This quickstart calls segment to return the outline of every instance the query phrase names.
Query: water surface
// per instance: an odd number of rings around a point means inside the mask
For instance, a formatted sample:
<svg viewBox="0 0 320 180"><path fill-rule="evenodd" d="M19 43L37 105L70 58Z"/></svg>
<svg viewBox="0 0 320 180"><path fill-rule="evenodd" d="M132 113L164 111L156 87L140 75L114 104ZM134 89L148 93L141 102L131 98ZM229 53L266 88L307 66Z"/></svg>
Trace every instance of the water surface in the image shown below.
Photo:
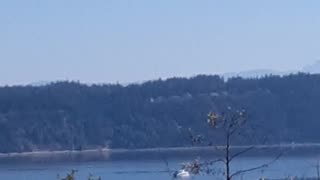
<svg viewBox="0 0 320 180"><path fill-rule="evenodd" d="M172 170L179 169L181 163L186 162L194 158L178 156L180 157L178 158L171 157L167 159L169 165L168 167L163 159L145 159L141 158L126 160L108 160L98 161L76 162L36 162L32 163L28 162L2 162L0 165L0 179L29 180L56 180L58 174L64 175L72 169L76 169L78 171L76 176L78 180L85 180L89 174L93 174L107 180L139 180L143 179L160 180L172 179L169 172L165 172L169 169ZM274 163L263 169L245 174L236 178L239 179L257 179L261 177L278 178L289 176L299 176L303 177L316 175L316 170L315 166L319 157L315 154L307 155L284 156ZM252 157L245 157L235 160L232 167L233 171L254 167L271 161L274 157L262 157L254 156ZM208 180L214 178L211 176L197 176L192 179L201 180ZM223 167L217 165L215 169L220 169ZM221 179L221 177L217 177L214 179ZM204 158L209 160L209 157Z"/></svg>

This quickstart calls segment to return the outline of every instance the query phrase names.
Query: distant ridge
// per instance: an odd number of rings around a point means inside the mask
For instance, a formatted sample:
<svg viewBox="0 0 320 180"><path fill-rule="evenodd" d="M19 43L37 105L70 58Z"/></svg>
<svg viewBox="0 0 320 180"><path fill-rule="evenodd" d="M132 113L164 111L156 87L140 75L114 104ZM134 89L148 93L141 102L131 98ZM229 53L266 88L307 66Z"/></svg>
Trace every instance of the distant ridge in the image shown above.
<svg viewBox="0 0 320 180"><path fill-rule="evenodd" d="M226 106L244 109L249 113L248 122L263 128L253 129L256 139L234 139L235 145L244 145L256 143L268 136L268 144L297 144L307 142L319 142L320 136L319 130L320 104L320 75L299 73L286 76L268 76L257 79L234 78L228 81L218 76L201 75L190 78L172 78L161 80L148 81L144 83L121 86L117 84L95 85L89 86L80 82L66 81L59 81L48 85L44 88L29 86L20 86L0 87L0 153L44 151L62 151L66 150L75 151L108 147L114 149L135 149L177 147L185 147L190 146L189 129L206 137L210 137L210 144L218 145L222 144L221 133L217 132L212 133L206 124L206 116L209 111L223 112Z"/></svg>
<svg viewBox="0 0 320 180"><path fill-rule="evenodd" d="M278 71L270 69L255 69L246 71L236 72L231 72L220 74L223 77L228 79L234 77L253 78L260 78L269 75L277 75L281 76L285 75L294 74L299 72L306 73L315 74L319 74L320 72L320 60L319 60L314 63L315 64L308 65L299 70L280 71Z"/></svg>
<svg viewBox="0 0 320 180"><path fill-rule="evenodd" d="M218 74L218 75L227 79L234 77L251 78L261 78L265 76L272 75L276 75L281 76L298 73L298 72L314 74L319 74L320 72L320 60L319 60L314 63L310 65L304 66L302 69L298 70L279 71L271 69L254 69L245 71L235 72L230 72ZM36 87L45 86L57 81L49 81L43 80L41 81L33 82L28 84L28 85ZM134 81L136 82L122 83L121 84L121 85L126 86L132 84L142 84L148 81ZM84 83L82 84L92 85L96 83L94 83ZM165 79L171 79L169 78L162 78Z"/></svg>
<svg viewBox="0 0 320 180"><path fill-rule="evenodd" d="M302 69L302 72L306 72L314 74L316 74L320 73L320 60L319 60L314 63L314 64L306 66Z"/></svg>

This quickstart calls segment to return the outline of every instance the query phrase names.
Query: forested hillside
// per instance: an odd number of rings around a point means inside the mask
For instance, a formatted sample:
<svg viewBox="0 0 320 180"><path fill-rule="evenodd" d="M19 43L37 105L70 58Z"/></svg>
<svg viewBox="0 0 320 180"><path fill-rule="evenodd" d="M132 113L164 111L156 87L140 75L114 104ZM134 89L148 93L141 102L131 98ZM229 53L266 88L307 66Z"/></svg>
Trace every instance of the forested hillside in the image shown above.
<svg viewBox="0 0 320 180"><path fill-rule="evenodd" d="M0 87L0 152L14 152L44 150L81 149L102 147L121 148L140 148L190 146L187 129L192 128L194 132L199 132L206 135L208 131L206 120L207 113L211 110L220 111L222 107L228 106L247 109L250 121L257 125L255 131L262 136L269 136L269 143L288 142L320 142L320 75L296 74L282 77L276 76L270 76L258 79L250 79L234 78L226 81L218 76L197 76L189 79L185 78L174 78L166 80L159 80L125 86L117 85L86 85L74 82L59 82L44 86L37 87L27 86ZM221 140L218 135L212 137L213 143L219 144Z"/></svg>

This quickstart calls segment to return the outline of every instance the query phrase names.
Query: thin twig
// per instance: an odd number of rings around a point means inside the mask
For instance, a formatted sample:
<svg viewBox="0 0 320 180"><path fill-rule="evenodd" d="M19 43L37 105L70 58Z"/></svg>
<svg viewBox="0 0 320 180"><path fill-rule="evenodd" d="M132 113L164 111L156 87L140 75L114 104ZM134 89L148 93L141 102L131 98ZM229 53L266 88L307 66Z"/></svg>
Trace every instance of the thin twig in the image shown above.
<svg viewBox="0 0 320 180"><path fill-rule="evenodd" d="M251 147L245 149L231 156L230 161L231 161L235 158L241 155L250 151L255 148L255 146L251 146Z"/></svg>
<svg viewBox="0 0 320 180"><path fill-rule="evenodd" d="M260 169L268 167L270 165L279 159L283 154L284 153L279 153L279 155L277 156L271 161L262 165L255 167L243 170L238 171L234 173L230 176L230 180L231 179L235 176L248 172L254 171Z"/></svg>

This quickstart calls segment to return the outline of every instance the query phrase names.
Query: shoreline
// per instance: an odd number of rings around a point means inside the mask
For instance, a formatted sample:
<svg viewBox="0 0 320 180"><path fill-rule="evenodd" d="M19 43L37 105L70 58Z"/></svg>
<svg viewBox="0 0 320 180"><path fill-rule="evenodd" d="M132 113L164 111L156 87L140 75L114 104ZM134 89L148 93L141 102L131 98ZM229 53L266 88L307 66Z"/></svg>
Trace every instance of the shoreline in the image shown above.
<svg viewBox="0 0 320 180"><path fill-rule="evenodd" d="M132 149L116 149L102 148L79 150L60 150L56 151L44 150L28 152L24 152L0 153L0 159L7 158L31 157L44 157L57 156L84 155L101 154L108 155L112 154L133 153L161 153L180 152L203 151L217 151L224 148L224 146L213 146L207 147L170 147L166 148L162 147L158 148L154 148ZM232 146L232 149L236 150L240 150L254 146L256 150L260 150L264 149L268 150L285 149L292 149L315 148L320 150L320 143L297 143L295 144L284 144L262 145L256 145L236 146Z"/></svg>
<svg viewBox="0 0 320 180"><path fill-rule="evenodd" d="M48 150L44 150L25 152L20 152L4 153L0 153L0 158L9 157L20 157L33 156L33 155L37 156L56 155L72 154L89 153L95 153L108 152L110 150L107 148L102 148L100 149L90 149L78 151L79 150L54 150L52 151Z"/></svg>

